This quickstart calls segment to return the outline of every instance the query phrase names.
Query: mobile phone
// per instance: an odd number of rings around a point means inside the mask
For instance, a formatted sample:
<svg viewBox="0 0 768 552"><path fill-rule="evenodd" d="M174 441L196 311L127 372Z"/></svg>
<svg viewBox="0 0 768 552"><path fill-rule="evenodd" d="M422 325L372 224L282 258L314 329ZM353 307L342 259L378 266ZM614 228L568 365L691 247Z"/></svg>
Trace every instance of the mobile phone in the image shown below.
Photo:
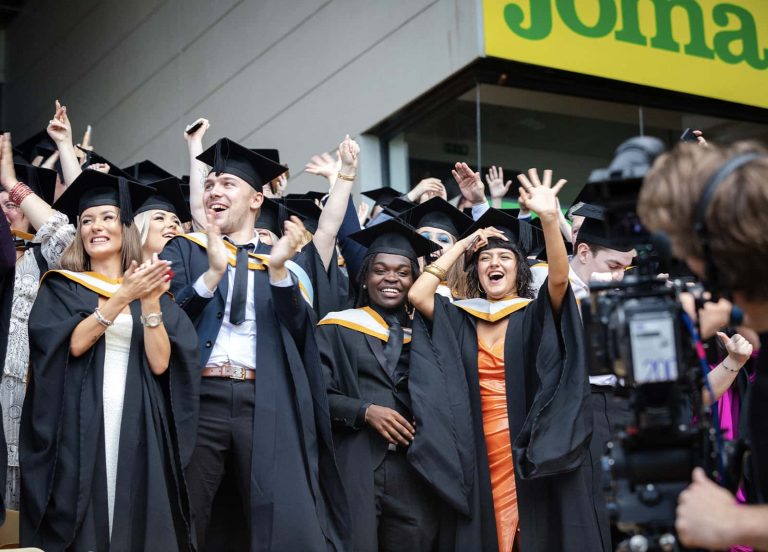
<svg viewBox="0 0 768 552"><path fill-rule="evenodd" d="M186 132L189 136L190 135L194 133L198 130L200 129L203 124L203 121L199 121L186 130Z"/></svg>
<svg viewBox="0 0 768 552"><path fill-rule="evenodd" d="M680 138L680 141L687 142L698 142L698 140L697 136L693 133L693 129L691 128L686 128Z"/></svg>

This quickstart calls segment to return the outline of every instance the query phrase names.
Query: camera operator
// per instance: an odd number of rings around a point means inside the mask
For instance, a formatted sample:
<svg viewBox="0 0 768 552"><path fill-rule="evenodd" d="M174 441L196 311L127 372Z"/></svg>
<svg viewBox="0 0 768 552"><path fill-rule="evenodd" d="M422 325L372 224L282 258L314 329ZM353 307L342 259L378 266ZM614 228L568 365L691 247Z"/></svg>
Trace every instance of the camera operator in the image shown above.
<svg viewBox="0 0 768 552"><path fill-rule="evenodd" d="M699 467L693 473L693 483L680 495L677 513L676 527L681 541L688 546L719 548L740 544L762 549L768 548L768 468L768 329L768 182L768 150L755 143L741 142L727 148L680 144L674 152L660 156L646 177L639 199L638 212L645 226L652 231L662 231L668 235L674 255L682 259L711 288L731 297L745 315L745 323L760 334L761 354L758 360L749 417L752 438L751 453L759 505L739 506L731 493L712 482Z"/></svg>

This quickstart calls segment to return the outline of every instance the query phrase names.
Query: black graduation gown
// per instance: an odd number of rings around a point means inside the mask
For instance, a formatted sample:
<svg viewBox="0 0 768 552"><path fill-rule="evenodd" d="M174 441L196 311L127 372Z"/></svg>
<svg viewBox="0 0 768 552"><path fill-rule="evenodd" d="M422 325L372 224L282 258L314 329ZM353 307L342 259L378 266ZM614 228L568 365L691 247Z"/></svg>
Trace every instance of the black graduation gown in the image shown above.
<svg viewBox="0 0 768 552"><path fill-rule="evenodd" d="M246 522L250 525L250 551L294 551L347 550L348 514L346 499L334 456L327 396L314 333L315 316L298 291L298 285L283 287L270 286L268 270L254 270L254 294L257 318L255 403L253 429L250 500L251 508ZM223 277L212 299L201 298L193 291L193 284L208 268L207 252L204 247L188 239L178 237L169 241L160 257L171 261L175 274L170 287L177 301L192 319L200 342L202 363L207 362L221 325L227 293L228 279ZM218 538L227 530L237 543L243 527L235 521L217 519L215 511L210 523L207 543L212 543L211 528ZM257 253L267 253L260 243Z"/></svg>
<svg viewBox="0 0 768 552"><path fill-rule="evenodd" d="M293 260L303 268L309 277L314 289L313 302L313 309L318 319L322 319L330 312L343 310L349 306L351 299L349 292L349 283L346 276L338 265L338 259L335 246L328 270L325 269L319 254L313 242L309 242Z"/></svg>
<svg viewBox="0 0 768 552"><path fill-rule="evenodd" d="M20 462L22 473L20 530L22 546L37 546L48 552L62 550L158 551L191 550L190 522L183 466L189 459L194 443L199 392L199 358L193 325L168 295L161 298L163 321L171 343L170 368L160 377L150 371L143 348L143 328L140 322L141 309L139 300L130 305L133 323L123 411L111 544L109 539L102 403L105 345L104 336L80 358L69 355L70 337L76 326L93 312L99 298L95 292L58 274L50 273L43 281L29 319L30 341L30 378L21 420Z"/></svg>
<svg viewBox="0 0 768 552"><path fill-rule="evenodd" d="M519 512L520 546L526 552L602 551L602 543L591 490L590 465L586 460L592 429L589 388L579 315L572 293L568 292L559 320L553 315L545 285L536 300L510 315L504 348L510 438L512 443ZM475 320L471 315L449 303L444 297L435 296L435 314L429 333L428 324L419 316L415 318L409 385L417 431L407 457L453 509L453 519L446 519L441 534L441 550L499 550L483 425L478 375L478 350Z"/></svg>
<svg viewBox="0 0 768 552"><path fill-rule="evenodd" d="M393 409L410 419L410 398L407 391L409 345L404 343L401 359L394 374L387 374L381 344L376 337L338 325L320 325L317 329L317 341L327 385L336 456L343 479L351 514L352 542L351 551L364 552L377 550L377 518L375 504L374 472L387 454L388 442L376 431L363 423L361 407L368 402ZM365 383L361 384L361 374L365 374Z"/></svg>

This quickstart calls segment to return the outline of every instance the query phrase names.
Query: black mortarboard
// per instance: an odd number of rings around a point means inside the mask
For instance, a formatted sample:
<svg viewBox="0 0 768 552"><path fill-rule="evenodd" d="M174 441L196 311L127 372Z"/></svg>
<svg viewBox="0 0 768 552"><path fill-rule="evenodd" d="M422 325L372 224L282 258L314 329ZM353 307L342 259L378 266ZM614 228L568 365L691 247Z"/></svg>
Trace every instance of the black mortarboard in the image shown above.
<svg viewBox="0 0 768 552"><path fill-rule="evenodd" d="M261 191L263 186L287 171L287 168L227 138L222 138L196 158L212 167L211 172L218 174L225 173L234 175L242 179L255 189Z"/></svg>
<svg viewBox="0 0 768 552"><path fill-rule="evenodd" d="M535 257L542 260L547 260L546 249L546 245L541 220L541 219L537 217L528 220L528 225L530 226L531 236L530 249L529 247L528 256Z"/></svg>
<svg viewBox="0 0 768 552"><path fill-rule="evenodd" d="M387 253L401 255L415 261L419 258L441 249L439 245L418 234L414 228L396 219L389 219L377 225L361 230L350 235L348 238L368 248L367 254Z"/></svg>
<svg viewBox="0 0 768 552"><path fill-rule="evenodd" d="M84 210L94 206L107 205L117 206L120 210L120 217L122 222L127 225L131 225L134 213L155 191L153 189L121 177L117 177L94 170L86 170L81 173L54 204L53 208L67 215L73 224Z"/></svg>
<svg viewBox="0 0 768 552"><path fill-rule="evenodd" d="M617 235L611 236L610 226L606 218L606 213L605 208L597 205L586 203L574 212L573 215L586 217L578 232L577 241L604 247L624 252L628 252L632 250L633 246Z"/></svg>
<svg viewBox="0 0 768 552"><path fill-rule="evenodd" d="M435 197L403 213L400 218L417 228L428 226L440 229L448 233L457 238L465 232L473 223L472 218L465 215L463 213L441 198Z"/></svg>
<svg viewBox="0 0 768 552"><path fill-rule="evenodd" d="M317 231L318 224L322 209L313 201L309 199L289 199L285 198L285 203L289 210L299 213L304 219L304 224L307 230L313 233Z"/></svg>
<svg viewBox="0 0 768 552"><path fill-rule="evenodd" d="M259 215L255 223L254 227L258 229L267 229L279 237L283 234L284 223L291 216L297 216L303 221L304 217L300 214L290 209L282 202L275 201L269 198L265 198L262 204Z"/></svg>
<svg viewBox="0 0 768 552"><path fill-rule="evenodd" d="M253 148L249 150L262 156L267 158L275 163L280 164L280 160L279 151L276 149L265 149Z"/></svg>
<svg viewBox="0 0 768 552"><path fill-rule="evenodd" d="M122 177L132 179L130 175L121 169L114 163L94 151L85 149L79 146L76 146L85 153L85 160L81 168L86 169L95 164L106 164L110 167L107 174L118 177Z"/></svg>
<svg viewBox="0 0 768 552"><path fill-rule="evenodd" d="M508 240L509 244L516 243L525 257L526 257L535 245L533 242L533 232L530 224L515 217L505 211L493 208L489 208L469 229L467 229L461 237L465 237L482 228L493 227L503 233Z"/></svg>
<svg viewBox="0 0 768 552"><path fill-rule="evenodd" d="M14 167L17 179L27 185L33 192L50 205L54 200L55 190L57 175L56 171L49 169L42 168L27 164L14 163Z"/></svg>
<svg viewBox="0 0 768 552"><path fill-rule="evenodd" d="M417 206L418 205L414 203L401 196L398 196L393 199L383 206L384 212L392 216L396 217L409 210Z"/></svg>
<svg viewBox="0 0 768 552"><path fill-rule="evenodd" d="M394 199L403 195L402 193L390 187L383 187L362 192L362 194L375 202L375 204L380 205L383 207L389 204Z"/></svg>
<svg viewBox="0 0 768 552"><path fill-rule="evenodd" d="M159 166L150 160L143 161L121 169L121 170L129 175L131 179L146 185L162 180L174 177L174 175Z"/></svg>
<svg viewBox="0 0 768 552"><path fill-rule="evenodd" d="M181 222L189 222L192 218L191 213L179 184L179 180L174 177L170 177L147 185L154 190L153 195L146 199L142 204L134 213L137 214L147 211L157 209L167 211L176 214Z"/></svg>
<svg viewBox="0 0 768 552"><path fill-rule="evenodd" d="M15 149L23 156L26 161L30 163L39 155L47 158L54 153L57 149L56 143L52 140L45 130L35 134L18 144Z"/></svg>
<svg viewBox="0 0 768 552"><path fill-rule="evenodd" d="M305 200L320 201L328 195L328 193L321 192L317 191L310 191L303 193L296 193L286 194L283 198L290 200L304 199Z"/></svg>

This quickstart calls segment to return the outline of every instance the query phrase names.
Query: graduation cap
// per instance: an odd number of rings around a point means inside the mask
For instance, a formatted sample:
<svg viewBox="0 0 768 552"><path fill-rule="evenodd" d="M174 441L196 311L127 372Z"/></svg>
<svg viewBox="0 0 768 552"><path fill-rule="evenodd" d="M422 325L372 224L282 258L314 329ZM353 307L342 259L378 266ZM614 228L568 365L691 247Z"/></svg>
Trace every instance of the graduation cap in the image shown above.
<svg viewBox="0 0 768 552"><path fill-rule="evenodd" d="M15 148L26 161L30 163L38 156L48 157L58 150L56 144L50 136L43 130L33 135L20 143Z"/></svg>
<svg viewBox="0 0 768 552"><path fill-rule="evenodd" d="M384 253L402 255L415 262L420 257L426 256L440 249L439 245L423 237L412 227L396 219L390 219L374 226L355 232L347 237L352 240L367 248L367 254Z"/></svg>
<svg viewBox="0 0 768 552"><path fill-rule="evenodd" d="M156 191L151 188L131 181L122 177L117 177L94 170L86 170L81 173L66 190L62 196L53 204L53 208L67 215L73 225L84 210L94 206L111 205L120 208L120 221L129 226L133 223L134 212Z"/></svg>
<svg viewBox="0 0 768 552"><path fill-rule="evenodd" d="M328 195L328 193L321 192L317 191L310 191L303 193L293 193L287 194L283 197L288 200L294 200L301 199L315 201L320 201Z"/></svg>
<svg viewBox="0 0 768 552"><path fill-rule="evenodd" d="M121 169L114 163L94 151L83 148L81 146L77 146L81 151L85 153L85 160L82 166L83 170L90 168L91 165L96 164L106 164L110 167L107 174L118 177L121 177L129 179L133 179L130 175Z"/></svg>
<svg viewBox="0 0 768 552"><path fill-rule="evenodd" d="M50 205L54 200L55 190L57 175L56 171L38 167L24 163L14 163L14 168L17 179L27 185L33 192Z"/></svg>
<svg viewBox="0 0 768 552"><path fill-rule="evenodd" d="M182 223L190 221L192 218L191 213L178 180L174 177L170 177L147 185L154 190L153 195L146 199L142 204L134 213L137 214L151 210L161 210L173 213L177 216Z"/></svg>
<svg viewBox="0 0 768 552"><path fill-rule="evenodd" d="M538 259L546 261L547 259L545 242L541 219L537 217L538 218L532 219L526 222L530 226L531 235L530 250L529 248L528 256L537 258ZM566 242L566 248L568 245Z"/></svg>
<svg viewBox="0 0 768 552"><path fill-rule="evenodd" d="M611 232L604 207L586 203L572 213L575 216L583 216L585 219L578 233L577 241L595 245L624 252L628 252L632 250L633 246L627 243L627 240L611 234L616 234L616 232Z"/></svg>
<svg viewBox="0 0 768 552"><path fill-rule="evenodd" d="M503 233L509 242L500 241L502 248L507 244L517 244L524 256L528 256L535 246L532 227L529 223L522 221L503 210L490 208L462 234L462 238L468 236L479 229L486 228L491 226Z"/></svg>
<svg viewBox="0 0 768 552"><path fill-rule="evenodd" d="M394 217L398 217L405 212L417 206L418 205L404 198L399 196L391 200L387 205L383 207L384 212Z"/></svg>
<svg viewBox="0 0 768 552"><path fill-rule="evenodd" d="M266 158L280 165L280 160L279 151L276 149L265 149L253 148L249 150Z"/></svg>
<svg viewBox="0 0 768 552"><path fill-rule="evenodd" d="M287 168L262 155L251 150L227 138L222 138L196 158L212 167L212 172L217 174L225 173L234 175L242 179L255 189L261 191L263 186L287 171Z"/></svg>
<svg viewBox="0 0 768 552"><path fill-rule="evenodd" d="M374 201L375 205L387 206L393 199L403 196L400 192L388 186L362 192L362 195Z"/></svg>
<svg viewBox="0 0 768 552"><path fill-rule="evenodd" d="M143 161L121 169L121 170L129 175L131 179L146 185L151 183L170 178L175 178L174 175L159 166L150 160Z"/></svg>
<svg viewBox="0 0 768 552"><path fill-rule="evenodd" d="M317 230L318 224L322 209L315 202L310 199L292 199L286 198L285 203L289 210L297 213L303 217L305 228L314 234Z"/></svg>
<svg viewBox="0 0 768 552"><path fill-rule="evenodd" d="M255 223L254 227L258 229L265 229L270 231L277 236L282 236L283 232L284 222L292 216L298 216L303 222L306 218L299 213L290 209L282 202L275 201L269 198L264 198L259 215Z"/></svg>
<svg viewBox="0 0 768 552"><path fill-rule="evenodd" d="M425 226L437 228L446 232L455 237L462 235L473 223L472 218L467 216L447 202L441 198L435 197L401 214L400 218L416 228L426 227Z"/></svg>

